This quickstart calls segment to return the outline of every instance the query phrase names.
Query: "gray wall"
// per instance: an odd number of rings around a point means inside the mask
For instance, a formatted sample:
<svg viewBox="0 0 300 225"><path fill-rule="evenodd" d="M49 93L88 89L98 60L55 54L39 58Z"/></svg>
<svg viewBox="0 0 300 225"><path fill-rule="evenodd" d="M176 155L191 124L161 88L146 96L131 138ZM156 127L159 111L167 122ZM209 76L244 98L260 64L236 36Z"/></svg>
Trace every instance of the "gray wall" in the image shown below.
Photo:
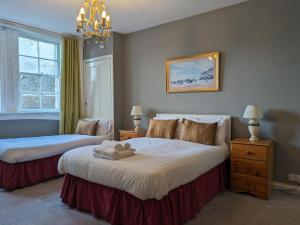
<svg viewBox="0 0 300 225"><path fill-rule="evenodd" d="M261 123L261 137L276 140L275 155L275 180L286 181L288 172L300 174L300 86L300 0L254 0L248 2L141 31L129 34L124 37L124 69L123 104L124 108L122 128L132 127L132 119L130 114L131 105L141 104L150 116L157 112L173 113L216 114L229 114L233 116L233 137L248 137L247 122L241 118L247 104L257 104L263 109L264 117ZM165 82L164 59L207 52L215 50L221 51L221 91L212 93L186 93L166 94L165 89Z"/></svg>
<svg viewBox="0 0 300 225"><path fill-rule="evenodd" d="M33 120L29 119L31 120L1 120L0 123L0 139L3 138L7 138L28 137L37 136L50 135L54 135L58 134L59 125L59 121L57 120Z"/></svg>
<svg viewBox="0 0 300 225"><path fill-rule="evenodd" d="M87 40L84 41L84 45L83 54L84 59L88 59L106 55L114 53L113 52L113 40L114 34L113 34L110 40L106 42L105 41L105 46L102 50L100 47L99 41L98 43L95 38L91 38Z"/></svg>
<svg viewBox="0 0 300 225"><path fill-rule="evenodd" d="M113 33L113 59L114 81L114 114L115 134L115 138L119 139L119 134L118 130L123 128L122 127L123 111L124 107L123 105L123 101L124 83L124 75L123 54L124 49L123 42L123 35L117 33Z"/></svg>

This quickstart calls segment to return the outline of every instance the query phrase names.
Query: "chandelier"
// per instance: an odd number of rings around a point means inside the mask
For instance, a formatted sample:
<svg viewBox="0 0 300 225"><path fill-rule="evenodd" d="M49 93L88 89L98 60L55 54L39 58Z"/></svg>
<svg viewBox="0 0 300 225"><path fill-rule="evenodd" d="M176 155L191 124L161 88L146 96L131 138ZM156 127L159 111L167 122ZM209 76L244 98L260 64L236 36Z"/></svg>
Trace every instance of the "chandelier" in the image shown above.
<svg viewBox="0 0 300 225"><path fill-rule="evenodd" d="M111 28L111 24L110 17L105 10L105 6L103 1L101 0L84 0L84 3L83 3L78 16L77 19L77 31L78 33L82 33L85 39L93 37L100 41L101 45L99 46L104 49L104 42L110 38L111 32L110 33Z"/></svg>

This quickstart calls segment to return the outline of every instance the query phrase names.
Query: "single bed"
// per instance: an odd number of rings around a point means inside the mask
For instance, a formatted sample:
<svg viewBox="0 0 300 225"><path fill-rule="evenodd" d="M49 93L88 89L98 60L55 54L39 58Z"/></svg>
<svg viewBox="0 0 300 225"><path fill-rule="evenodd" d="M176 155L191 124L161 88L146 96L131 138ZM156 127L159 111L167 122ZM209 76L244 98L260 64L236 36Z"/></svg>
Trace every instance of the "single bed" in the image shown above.
<svg viewBox="0 0 300 225"><path fill-rule="evenodd" d="M31 185L59 176L57 169L58 160L62 154L69 150L83 146L96 145L100 144L103 140L107 140L111 139L111 133L102 134L104 135L99 136L79 135L75 134L65 135L59 135L35 137L0 139L0 188L11 190Z"/></svg>
<svg viewBox="0 0 300 225"><path fill-rule="evenodd" d="M72 207L92 213L95 217L105 219L113 225L181 225L189 219L193 218L196 214L211 198L224 189L225 171L225 162L228 156L228 149L226 142L231 138L227 131L223 145L212 146L172 139L152 138L139 138L127 140L136 150L136 155L122 160L112 161L93 157L93 147L88 146L72 150L64 154L59 160L58 169L60 173L66 174L61 194L62 201ZM227 130L230 123L230 117L222 117L222 126L217 128ZM187 118L188 115L174 115L158 114L158 119L183 117ZM193 115L195 119L203 118L218 119L222 116L199 116Z"/></svg>

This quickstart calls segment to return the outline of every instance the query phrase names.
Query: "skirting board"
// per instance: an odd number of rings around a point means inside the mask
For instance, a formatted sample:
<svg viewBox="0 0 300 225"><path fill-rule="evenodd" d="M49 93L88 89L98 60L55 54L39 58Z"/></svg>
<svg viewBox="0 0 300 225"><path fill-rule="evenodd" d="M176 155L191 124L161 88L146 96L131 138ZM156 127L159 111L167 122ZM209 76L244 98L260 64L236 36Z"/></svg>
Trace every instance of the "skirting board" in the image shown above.
<svg viewBox="0 0 300 225"><path fill-rule="evenodd" d="M300 186L298 185L289 184L278 182L273 182L273 189L275 190L284 191L292 194L296 194L300 195Z"/></svg>

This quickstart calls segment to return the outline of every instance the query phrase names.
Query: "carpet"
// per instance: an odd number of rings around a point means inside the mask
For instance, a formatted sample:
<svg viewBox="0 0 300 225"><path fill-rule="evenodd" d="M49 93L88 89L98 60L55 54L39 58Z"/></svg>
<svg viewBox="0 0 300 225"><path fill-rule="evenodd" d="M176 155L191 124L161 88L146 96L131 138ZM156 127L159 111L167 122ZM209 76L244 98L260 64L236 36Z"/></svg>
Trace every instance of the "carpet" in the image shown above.
<svg viewBox="0 0 300 225"><path fill-rule="evenodd" d="M272 225L300 225L300 196L276 191L273 192L271 200L267 201L261 200L251 196L243 194L238 194L225 191L217 196L198 213L197 218L188 222L185 225ZM54 180L48 181L40 184L9 192L0 189L0 225L93 225L110 225L104 221L95 219L90 214L71 209L61 202L59 196L63 178L59 178Z"/></svg>

